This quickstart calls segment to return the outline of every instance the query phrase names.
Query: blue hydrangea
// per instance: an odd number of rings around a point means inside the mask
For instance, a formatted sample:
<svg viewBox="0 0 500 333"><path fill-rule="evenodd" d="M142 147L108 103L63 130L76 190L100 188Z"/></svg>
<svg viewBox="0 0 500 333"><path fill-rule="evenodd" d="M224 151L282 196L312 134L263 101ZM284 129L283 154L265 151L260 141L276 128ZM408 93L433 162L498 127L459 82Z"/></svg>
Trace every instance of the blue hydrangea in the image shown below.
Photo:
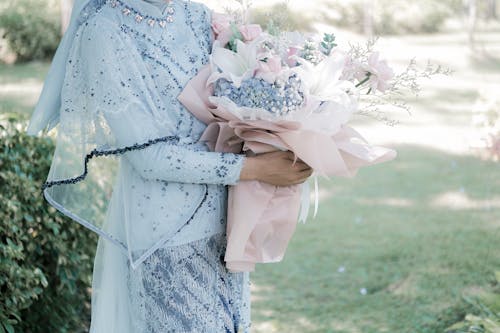
<svg viewBox="0 0 500 333"><path fill-rule="evenodd" d="M237 105L241 107L257 108L261 108L279 116L288 114L300 108L304 102L304 95L301 90L301 81L294 73L286 82L281 80L271 83L259 78L251 78L243 81L240 88L235 87L231 82L225 79L219 79L215 84L214 95L218 97L227 97Z"/></svg>

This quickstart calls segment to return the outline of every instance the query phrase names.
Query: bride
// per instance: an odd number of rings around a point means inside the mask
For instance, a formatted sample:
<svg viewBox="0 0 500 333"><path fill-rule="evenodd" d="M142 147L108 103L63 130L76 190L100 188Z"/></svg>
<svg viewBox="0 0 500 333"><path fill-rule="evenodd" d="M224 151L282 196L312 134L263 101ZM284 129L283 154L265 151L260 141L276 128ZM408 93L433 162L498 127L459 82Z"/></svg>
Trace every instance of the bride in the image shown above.
<svg viewBox="0 0 500 333"><path fill-rule="evenodd" d="M100 235L93 271L91 333L185 332L248 332L250 325L250 283L248 273L229 273L223 263L226 239L227 186L246 180L258 180L280 186L300 184L312 174L311 167L300 161L293 163L293 153L277 152L250 157L240 154L210 152L204 143L198 141L206 126L184 109L177 99L184 86L209 59L212 43L211 12L204 4L187 0L76 0L69 26L58 48L27 131L31 135L49 131L57 125L57 144L48 178L42 187L45 199L60 211Z"/></svg>

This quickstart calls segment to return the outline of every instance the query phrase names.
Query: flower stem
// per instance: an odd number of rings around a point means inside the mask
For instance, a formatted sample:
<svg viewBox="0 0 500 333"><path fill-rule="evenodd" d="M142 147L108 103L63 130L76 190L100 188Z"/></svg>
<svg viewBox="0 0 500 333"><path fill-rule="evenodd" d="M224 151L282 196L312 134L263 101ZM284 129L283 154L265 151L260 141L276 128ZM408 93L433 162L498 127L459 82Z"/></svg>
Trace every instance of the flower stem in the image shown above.
<svg viewBox="0 0 500 333"><path fill-rule="evenodd" d="M372 74L370 73L372 72L367 72L365 79L364 79L361 81L355 86L356 88L362 85L367 82L368 82L368 81L370 78Z"/></svg>

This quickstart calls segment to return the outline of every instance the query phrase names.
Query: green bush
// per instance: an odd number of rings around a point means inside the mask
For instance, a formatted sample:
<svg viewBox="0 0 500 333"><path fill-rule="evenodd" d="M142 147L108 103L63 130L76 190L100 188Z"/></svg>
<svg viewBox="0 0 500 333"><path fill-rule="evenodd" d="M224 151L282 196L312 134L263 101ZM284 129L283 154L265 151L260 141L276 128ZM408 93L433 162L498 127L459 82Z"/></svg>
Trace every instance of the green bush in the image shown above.
<svg viewBox="0 0 500 333"><path fill-rule="evenodd" d="M89 295L91 283L91 273L96 242L96 236L75 222L65 217L44 201L40 188L47 175L54 148L53 140L46 138L34 138L24 134L25 122L12 120L0 122L0 201L2 206L0 215L0 332L81 332L86 331L89 319Z"/></svg>
<svg viewBox="0 0 500 333"><path fill-rule="evenodd" d="M56 50L61 38L60 31L60 14L45 0L10 0L10 4L2 11L0 11L0 27L3 31L3 37L7 40L9 47L17 56L17 61L42 60L51 58Z"/></svg>

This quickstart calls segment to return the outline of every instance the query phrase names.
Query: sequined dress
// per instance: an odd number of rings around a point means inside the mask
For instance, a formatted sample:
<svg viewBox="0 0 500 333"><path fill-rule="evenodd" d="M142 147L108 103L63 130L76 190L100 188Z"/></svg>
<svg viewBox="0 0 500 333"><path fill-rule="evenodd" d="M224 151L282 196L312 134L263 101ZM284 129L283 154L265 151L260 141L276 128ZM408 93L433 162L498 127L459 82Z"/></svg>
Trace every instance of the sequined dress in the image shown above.
<svg viewBox="0 0 500 333"><path fill-rule="evenodd" d="M226 212L227 208L227 186L238 182L244 159L243 155L209 152L205 144L197 142L206 126L183 108L176 98L190 78L207 62L213 38L210 27L211 11L203 4L186 0L171 0L161 8L141 0L107 0L94 10L76 35L80 40L79 49L72 50L69 57L65 91L62 95L67 103L85 94L102 98L103 106L111 108L119 102L120 91L134 88L133 67L126 64L127 54L131 48L140 53L142 64L148 70L141 78L153 80L159 109L173 114L178 141L128 152L122 161L113 194L112 205L122 205L120 193L127 191L135 199L126 204L131 205L136 229L124 230L118 210L108 216L107 229L117 235L130 233L137 239L146 238L144 244L152 243L149 238L169 228L169 219L183 214L196 203L196 209L188 214L183 225L170 237L132 253L134 258L139 258L135 270L129 260L113 243L100 238L94 267L91 333L236 332L250 332L250 282L248 273L229 273L224 266ZM111 115L108 124L122 124L113 129L117 138L126 142L141 126L141 118L129 120L119 119L113 120ZM83 89L71 84L71 80L85 71L91 71L98 79L89 80ZM80 56L94 60L82 67L78 64ZM147 216L151 224L140 226ZM191 193L202 193L201 197L191 197ZM140 95L144 91L135 91L132 95ZM99 79L105 77L108 83L104 84Z"/></svg>

